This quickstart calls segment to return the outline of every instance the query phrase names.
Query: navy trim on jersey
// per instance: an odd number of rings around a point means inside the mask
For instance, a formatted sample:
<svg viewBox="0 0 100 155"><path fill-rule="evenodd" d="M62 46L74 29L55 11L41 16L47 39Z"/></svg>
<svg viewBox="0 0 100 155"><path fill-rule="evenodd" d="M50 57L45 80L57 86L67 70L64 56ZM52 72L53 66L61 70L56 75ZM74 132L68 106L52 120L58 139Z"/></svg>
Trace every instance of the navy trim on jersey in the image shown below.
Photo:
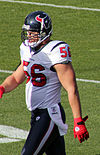
<svg viewBox="0 0 100 155"><path fill-rule="evenodd" d="M67 44L65 42L61 41L61 42L56 44L51 50L52 53L52 50L58 46L58 45L63 44Z"/></svg>
<svg viewBox="0 0 100 155"><path fill-rule="evenodd" d="M52 41L51 39L50 42L49 42L39 49L38 50L34 50L35 48L30 47L30 52L32 52L33 50L34 54L34 55L40 52L46 45ZM52 51L52 50L58 46L58 45L62 44L66 44L66 43L62 41L58 43L51 49L51 53Z"/></svg>
<svg viewBox="0 0 100 155"><path fill-rule="evenodd" d="M54 72L56 72L56 69L55 71L54 65L58 64L66 64L70 63L70 61L66 62L67 61L63 61L65 62L57 63L50 67L50 70Z"/></svg>

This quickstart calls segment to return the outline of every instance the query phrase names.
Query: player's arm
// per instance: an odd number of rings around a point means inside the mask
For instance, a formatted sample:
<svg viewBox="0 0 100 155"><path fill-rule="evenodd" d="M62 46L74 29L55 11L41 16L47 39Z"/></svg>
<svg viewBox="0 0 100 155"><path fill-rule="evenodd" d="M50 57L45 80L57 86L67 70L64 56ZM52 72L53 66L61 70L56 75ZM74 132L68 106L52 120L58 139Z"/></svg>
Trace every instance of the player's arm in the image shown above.
<svg viewBox="0 0 100 155"><path fill-rule="evenodd" d="M57 64L53 67L55 68L59 79L62 85L68 93L68 97L69 101L73 114L74 118L81 117L81 109L79 95L76 81L75 77L75 73L74 71L71 63L67 63L69 64Z"/></svg>
<svg viewBox="0 0 100 155"><path fill-rule="evenodd" d="M8 76L0 86L0 91L1 97L0 98L1 98L3 94L1 93L7 93L13 90L14 89L25 80L25 76L23 68L23 64L21 62L21 65L16 69L18 70L14 71L12 75Z"/></svg>
<svg viewBox="0 0 100 155"><path fill-rule="evenodd" d="M71 107L73 113L74 121L74 135L75 139L77 136L80 142L84 141L84 140L89 138L89 135L85 126L85 123L84 122L86 121L87 117L83 119L82 118L81 106L80 101L79 94L76 81L75 73L71 63L67 63L69 64L58 64L54 65L54 67L57 73L59 79L63 87L64 87L68 94L69 103Z"/></svg>

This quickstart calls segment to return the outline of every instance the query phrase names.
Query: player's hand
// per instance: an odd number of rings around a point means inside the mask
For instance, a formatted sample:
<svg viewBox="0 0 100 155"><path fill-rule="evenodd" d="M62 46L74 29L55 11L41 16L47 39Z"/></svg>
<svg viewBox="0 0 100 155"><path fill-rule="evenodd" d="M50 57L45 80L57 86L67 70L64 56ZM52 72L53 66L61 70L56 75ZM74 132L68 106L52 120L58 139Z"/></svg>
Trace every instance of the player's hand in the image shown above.
<svg viewBox="0 0 100 155"><path fill-rule="evenodd" d="M86 128L85 123L85 122L88 118L88 116L84 117L83 120L80 116L80 118L75 118L74 121L74 130L73 128L74 134L74 138L76 138L76 136L81 144L83 141L88 139L89 138L89 134Z"/></svg>
<svg viewBox="0 0 100 155"><path fill-rule="evenodd" d="M2 96L5 91L4 87L2 86L0 86L0 98L2 98Z"/></svg>

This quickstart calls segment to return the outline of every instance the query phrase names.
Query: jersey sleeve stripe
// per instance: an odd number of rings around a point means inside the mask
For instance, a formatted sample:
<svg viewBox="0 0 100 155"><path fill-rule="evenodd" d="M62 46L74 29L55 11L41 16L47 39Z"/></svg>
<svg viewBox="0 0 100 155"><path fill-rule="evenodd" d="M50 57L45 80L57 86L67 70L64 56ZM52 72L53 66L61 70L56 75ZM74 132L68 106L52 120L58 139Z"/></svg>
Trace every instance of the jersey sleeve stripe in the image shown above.
<svg viewBox="0 0 100 155"><path fill-rule="evenodd" d="M67 44L64 42L60 42L56 44L51 50L52 53L52 50L58 46L58 45L63 44Z"/></svg>

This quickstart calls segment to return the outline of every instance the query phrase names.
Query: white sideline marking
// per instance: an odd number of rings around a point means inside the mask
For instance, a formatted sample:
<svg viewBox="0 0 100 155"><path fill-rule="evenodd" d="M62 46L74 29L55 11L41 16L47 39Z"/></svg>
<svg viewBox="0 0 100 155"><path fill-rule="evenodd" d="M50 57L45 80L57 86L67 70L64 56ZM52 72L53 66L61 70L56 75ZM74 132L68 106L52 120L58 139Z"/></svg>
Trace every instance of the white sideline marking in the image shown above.
<svg viewBox="0 0 100 155"><path fill-rule="evenodd" d="M100 11L100 9L88 8L84 8L72 6L67 6L59 5L51 4L41 3L33 2L21 1L7 0L0 0L0 1L7 2L19 3L26 4L36 5L43 6L47 6L59 8L65 8L78 10L82 10L95 11Z"/></svg>
<svg viewBox="0 0 100 155"><path fill-rule="evenodd" d="M13 73L13 71L5 70L0 70L1 73Z"/></svg>
<svg viewBox="0 0 100 155"><path fill-rule="evenodd" d="M13 142L17 142L27 138L28 134L28 131L23 130L18 128L12 127L12 126L0 125L0 135L5 136L1 138L0 139L0 143L6 143Z"/></svg>
<svg viewBox="0 0 100 155"><path fill-rule="evenodd" d="M8 143L13 142L17 142L22 141L20 139L16 139L6 138L0 138L0 143Z"/></svg>
<svg viewBox="0 0 100 155"><path fill-rule="evenodd" d="M0 134L4 136L6 136L10 138L24 139L26 139L28 134L28 132L21 129L20 129L13 127L4 125L0 125Z"/></svg>
<svg viewBox="0 0 100 155"><path fill-rule="evenodd" d="M85 82L96 83L100 83L100 81L92 80L82 79L76 78L77 81Z"/></svg>
<svg viewBox="0 0 100 155"><path fill-rule="evenodd" d="M77 81L85 82L96 83L100 83L100 81L93 80L83 79L76 78ZM13 73L15 71L5 70L0 70L1 73Z"/></svg>

